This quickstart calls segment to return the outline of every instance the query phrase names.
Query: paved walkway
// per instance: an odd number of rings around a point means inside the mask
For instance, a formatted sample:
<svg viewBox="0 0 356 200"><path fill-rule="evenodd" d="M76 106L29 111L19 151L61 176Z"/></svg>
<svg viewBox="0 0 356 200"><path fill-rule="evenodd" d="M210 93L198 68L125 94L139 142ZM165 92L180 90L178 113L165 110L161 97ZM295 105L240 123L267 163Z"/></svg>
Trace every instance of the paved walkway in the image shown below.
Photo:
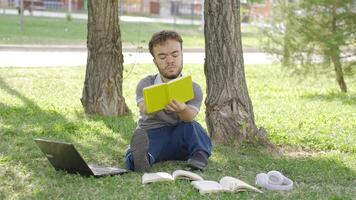
<svg viewBox="0 0 356 200"><path fill-rule="evenodd" d="M85 66L87 59L87 52L79 51L22 51L19 50L15 51L0 51L0 67L55 67L59 66L63 67L78 66ZM153 64L152 57L149 53L145 52L124 52L124 64ZM264 53L254 52L256 53L244 53L244 60L245 64L271 64L274 60L273 58ZM186 64L204 64L205 56L205 52L188 52L183 55L185 65Z"/></svg>

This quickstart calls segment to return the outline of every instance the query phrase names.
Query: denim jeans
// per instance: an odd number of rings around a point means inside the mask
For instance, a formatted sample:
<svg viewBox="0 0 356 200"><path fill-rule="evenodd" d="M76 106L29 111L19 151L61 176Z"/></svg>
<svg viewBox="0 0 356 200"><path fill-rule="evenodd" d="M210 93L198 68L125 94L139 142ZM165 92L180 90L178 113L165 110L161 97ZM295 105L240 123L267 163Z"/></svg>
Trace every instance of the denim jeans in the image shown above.
<svg viewBox="0 0 356 200"><path fill-rule="evenodd" d="M167 126L159 128L146 130L147 135L149 140L148 157L149 161L151 165L158 162L162 161L173 160L186 160L191 157L193 153L199 150L206 152L210 157L212 146L211 141L207 134L198 122L194 121L192 122L184 122L180 123L176 126ZM128 169L133 170L134 168L132 153L131 154L130 149L126 154L125 159L125 163Z"/></svg>

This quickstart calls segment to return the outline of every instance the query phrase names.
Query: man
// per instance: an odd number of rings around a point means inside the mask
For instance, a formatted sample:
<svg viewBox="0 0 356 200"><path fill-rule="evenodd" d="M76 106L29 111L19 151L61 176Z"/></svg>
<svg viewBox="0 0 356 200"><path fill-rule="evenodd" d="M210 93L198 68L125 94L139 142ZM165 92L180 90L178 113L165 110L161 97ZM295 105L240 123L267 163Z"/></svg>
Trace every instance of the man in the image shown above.
<svg viewBox="0 0 356 200"><path fill-rule="evenodd" d="M181 72L183 67L182 42L181 36L177 33L173 31L161 31L153 35L149 43L149 50L153 57L153 61L157 68L159 73L155 75L149 75L140 81L136 89L136 101L140 111L140 118L138 122L138 126L131 140L130 147L125 156L125 162L129 170L140 171L149 171L152 164L157 162L169 160L187 160L188 165L196 169L205 170L208 165L208 158L211 154L211 141L204 130L199 123L194 120L199 111L202 101L202 90L198 84L193 83L194 99L184 103L173 100L167 105L165 109L152 114L146 114L143 96L143 88L156 84L169 81L181 76Z"/></svg>

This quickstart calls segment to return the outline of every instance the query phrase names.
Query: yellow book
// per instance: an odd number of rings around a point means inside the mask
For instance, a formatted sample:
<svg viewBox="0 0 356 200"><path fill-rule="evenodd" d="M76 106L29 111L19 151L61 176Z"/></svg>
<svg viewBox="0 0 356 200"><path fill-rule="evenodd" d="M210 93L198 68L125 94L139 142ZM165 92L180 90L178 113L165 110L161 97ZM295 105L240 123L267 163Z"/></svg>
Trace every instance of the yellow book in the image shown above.
<svg viewBox="0 0 356 200"><path fill-rule="evenodd" d="M194 98L193 85L192 78L189 74L189 76L184 76L165 83L158 84L147 87L143 89L143 95L147 114L149 113L155 112L163 109L167 106L170 101L174 99L180 103L184 103Z"/></svg>

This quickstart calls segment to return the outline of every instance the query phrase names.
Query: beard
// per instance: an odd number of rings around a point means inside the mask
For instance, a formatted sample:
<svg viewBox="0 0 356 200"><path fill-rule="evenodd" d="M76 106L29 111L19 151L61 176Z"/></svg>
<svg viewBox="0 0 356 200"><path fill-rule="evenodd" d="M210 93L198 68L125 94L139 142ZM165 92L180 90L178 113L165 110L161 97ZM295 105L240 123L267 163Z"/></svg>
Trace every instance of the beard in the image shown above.
<svg viewBox="0 0 356 200"><path fill-rule="evenodd" d="M158 68L159 69L159 73L162 74L160 75L167 79L172 80L178 77L181 73L183 67L181 66L180 66L175 74L170 74L163 72L165 71Z"/></svg>

